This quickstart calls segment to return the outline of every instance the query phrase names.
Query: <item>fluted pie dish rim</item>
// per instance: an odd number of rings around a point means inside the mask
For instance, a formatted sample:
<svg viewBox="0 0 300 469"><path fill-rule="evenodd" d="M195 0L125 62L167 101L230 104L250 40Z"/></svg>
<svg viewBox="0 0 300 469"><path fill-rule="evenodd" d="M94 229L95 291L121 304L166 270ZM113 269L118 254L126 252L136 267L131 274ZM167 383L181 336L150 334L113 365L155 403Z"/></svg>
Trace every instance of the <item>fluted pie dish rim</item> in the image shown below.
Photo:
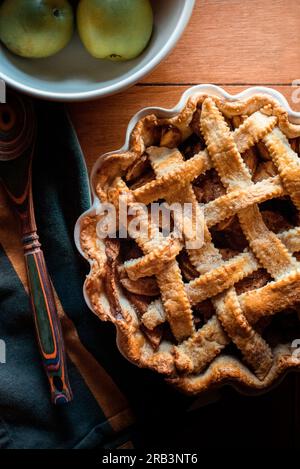
<svg viewBox="0 0 300 469"><path fill-rule="evenodd" d="M172 310L165 312L166 316L163 320L168 322L178 343L170 345L162 341L162 350L152 357L151 350L144 333L140 329L142 319L132 319L129 310L134 307L127 298L121 303L121 310L125 311L129 322L123 318L114 320L110 314L95 311L95 304L91 298L89 275L83 289L85 300L92 311L105 320L113 320L117 329L117 344L122 354L128 359L139 366L151 368L163 374L169 382L185 393L196 394L208 391L214 387L229 383L244 392L262 392L275 384L287 370L299 368L299 364L285 343L271 348L248 320L251 314L259 316L258 306L251 307L251 302L259 306L258 298L246 291L238 295L235 291L235 283L228 282L228 291L224 292L217 284L219 275L227 271L237 282L241 279L232 264L246 262L247 268L251 272L265 267L275 286L272 291L273 295L283 276L298 275L297 261L292 257L296 241L289 238L298 237L294 233L270 234L272 241L286 259L286 263L291 262L291 270L285 270L283 265L275 268L269 265L256 241L252 231L246 229L246 236L255 255L245 250L233 258L224 260L216 253L216 264L213 268L214 272L204 271L195 260L194 267L198 269L199 279L192 280L184 286L188 300L198 302L197 298L207 298L194 289L196 285L199 289L205 276L216 288L213 297L218 299L215 307L218 312L203 325L207 329L206 338L200 337L191 345L196 348L197 354L189 343L198 333L189 322L189 312L187 307L186 316L182 318L182 328L176 326L176 320L172 323ZM100 184L104 187L110 177L106 168L115 167L122 171L125 160L133 153L142 155L147 146L147 153L158 180L162 176L160 164L163 158L171 158L172 162L181 156L172 153L173 149L162 149L150 143L149 148L145 143L146 116L155 115L160 127L168 124L181 130L182 140L188 139L184 136L186 122L191 123L191 118L195 115L198 103L202 103L201 113L207 113L207 123L203 120L201 129L207 144L208 159L212 158L214 171L215 166L227 191L222 200L230 195L230 211L234 202L234 186L230 186L231 182L224 173L218 159L222 151L226 152L221 141L216 134L216 142L211 140L214 133L211 122L218 124L230 143L233 135L236 140L232 151L230 144L227 148L236 156L241 178L244 179L245 187L237 186L243 193L238 203L245 204L240 221L244 231L247 218L247 192L254 193L268 181L268 191L278 197L290 190L294 192L292 175L286 177L278 161L278 170L283 181L277 176L253 184L247 167L242 163L239 151L243 154L256 143L256 133L259 140L263 139L272 154L273 147L280 144L280 135L296 133L299 129L290 124L300 124L300 113L293 112L286 100L278 91L263 87L252 87L236 95L231 95L221 88L213 85L198 85L187 90L182 96L178 104L172 109L157 107L143 109L132 118L127 129L125 143L121 149L101 155L93 167L91 175L91 188L94 200L92 207L79 218L75 227L75 243L80 253L89 261L92 274L95 268L95 258L90 258L87 248L82 245L82 234L85 228L90 229L85 220L91 220L101 204L99 198ZM233 109L235 101L252 103L253 111L249 111L246 118L239 110L235 111L237 118L243 119L239 129L229 132L225 120L227 103L229 109ZM215 201L210 201L207 205L207 222L213 225L223 208ZM152 187L149 182L147 188L133 191L138 201L148 203L156 198L151 193ZM244 359L223 355L221 350L227 346L227 334L242 355ZM138 263L142 266L150 260L147 246L140 246L144 256ZM199 159L196 154L188 170L195 171L196 164L202 164L202 149ZM202 346L206 354L211 355L212 359L203 367ZM134 267L124 262L126 273L134 273ZM257 194L255 206L268 198ZM116 185L118 191L127 193L127 185ZM162 292L159 278L164 276L159 272L154 272L161 292ZM264 287L257 287L260 295L270 294ZM148 318L157 320L157 313L151 316L150 312ZM243 131L249 140L247 145L242 135ZM101 265L101 256L108 255L106 249L98 259ZM164 191L164 184L161 184L156 190ZM172 174L174 183L177 174L175 170ZM233 322L227 321L228 313ZM247 134L253 132L253 140ZM267 253L269 248L267 241L265 247ZM214 344L217 336L220 343ZM257 105L261 98L263 105ZM286 253L287 249L292 249L291 253ZM183 118L176 119L179 113ZM192 330L191 336L185 334ZM266 236L272 231L267 229ZM123 296L118 289L117 295ZM99 173L102 180L99 184ZM172 258L175 263L175 252ZM256 125L262 127L258 131ZM292 152L287 155L292 158ZM178 161L179 166L184 162ZM218 108L222 108L222 115ZM241 209L236 212L240 215ZM209 113L213 114L211 120ZM160 250L156 256L161 255ZM265 102L261 95L265 96ZM145 319L143 326L147 324ZM119 159L121 163L118 168ZM155 327L161 323L157 322ZM297 283L297 279L292 281Z"/></svg>

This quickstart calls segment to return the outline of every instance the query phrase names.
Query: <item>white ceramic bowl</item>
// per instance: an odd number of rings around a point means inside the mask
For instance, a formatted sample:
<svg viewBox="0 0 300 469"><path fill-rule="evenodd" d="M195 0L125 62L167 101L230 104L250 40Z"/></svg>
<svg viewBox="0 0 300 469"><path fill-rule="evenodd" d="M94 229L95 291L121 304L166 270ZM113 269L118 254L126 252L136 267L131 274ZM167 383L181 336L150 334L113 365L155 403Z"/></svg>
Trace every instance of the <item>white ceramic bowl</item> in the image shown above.
<svg viewBox="0 0 300 469"><path fill-rule="evenodd" d="M284 96L279 92L273 89L261 86L253 87L247 89L236 95L231 95L223 89L217 86L209 84L202 84L190 88L184 92L180 100L174 108L170 109L159 107L149 107L141 110L133 116L128 125L124 145L118 150L112 151L100 156L94 165L91 173L90 182L91 190L93 198L93 202L91 208L81 215L77 221L74 232L74 238L76 246L81 255L92 265L91 261L87 259L81 247L80 238L81 219L89 215L93 216L98 210L101 203L96 194L94 183L97 172L102 164L104 157L110 154L122 153L129 150L130 144L130 137L133 130L138 121L147 115L152 114L165 118L169 118L181 112L187 101L192 95L199 94L213 95L233 101L238 100L244 100L258 93L263 93L268 95L277 100L280 105L288 112L290 121L296 124L300 124L300 112L296 112L292 110ZM91 304L84 285L83 288L83 294L88 307L93 311ZM120 352L127 358L120 345L118 339L118 329L117 332L117 342Z"/></svg>
<svg viewBox="0 0 300 469"><path fill-rule="evenodd" d="M11 53L4 47L0 45L0 77L8 84L24 92L41 98L64 101L86 100L113 94L134 84L155 68L167 55L173 48L181 36L189 20L193 10L195 0L152 0L154 12L154 32L150 43L142 55L135 59L127 62L117 63L92 58L86 51L76 33L68 46L55 56L44 59L25 59L18 57Z"/></svg>

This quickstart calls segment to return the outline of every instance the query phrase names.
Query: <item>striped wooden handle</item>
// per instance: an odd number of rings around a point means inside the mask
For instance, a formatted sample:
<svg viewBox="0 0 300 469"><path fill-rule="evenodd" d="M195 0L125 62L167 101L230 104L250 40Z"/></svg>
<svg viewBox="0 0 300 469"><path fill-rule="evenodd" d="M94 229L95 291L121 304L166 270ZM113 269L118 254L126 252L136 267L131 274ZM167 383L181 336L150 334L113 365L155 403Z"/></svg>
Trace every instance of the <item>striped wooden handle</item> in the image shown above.
<svg viewBox="0 0 300 469"><path fill-rule="evenodd" d="M56 404L62 404L72 400L72 393L67 376L66 361L64 350L61 346L63 340L61 328L57 313L56 305L51 282L49 277L42 250L41 250L37 233L33 233L22 238L24 248L28 279L31 295L30 295L36 331L40 350L43 362L50 385L52 402Z"/></svg>
<svg viewBox="0 0 300 469"><path fill-rule="evenodd" d="M0 106L0 178L13 205L20 218L22 235L28 278L30 296L39 346L45 370L50 384L52 401L57 404L62 404L72 400L72 392L68 381L64 343L60 323L57 312L52 285L47 270L37 231L32 194L31 167L35 143L36 129L35 115L32 103L30 99L8 92L8 103Z"/></svg>

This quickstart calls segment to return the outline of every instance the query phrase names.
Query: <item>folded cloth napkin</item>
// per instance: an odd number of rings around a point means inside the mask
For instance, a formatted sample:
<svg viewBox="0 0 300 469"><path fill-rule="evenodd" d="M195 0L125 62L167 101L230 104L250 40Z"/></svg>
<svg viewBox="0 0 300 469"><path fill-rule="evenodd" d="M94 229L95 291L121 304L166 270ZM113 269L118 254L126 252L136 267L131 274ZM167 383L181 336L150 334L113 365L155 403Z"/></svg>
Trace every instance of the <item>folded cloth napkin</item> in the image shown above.
<svg viewBox="0 0 300 469"><path fill-rule="evenodd" d="M171 390L150 372L137 369L123 358L116 347L114 326L101 322L87 307L82 296L82 286L89 266L76 250L73 239L74 225L79 215L89 207L91 202L86 167L76 135L63 106L59 104L36 102L38 120L38 138L33 164L33 192L37 225L48 268L54 287L65 340L70 381L74 396L73 402L64 406L54 406L50 403L48 384L40 360L29 303L25 267L17 219L8 203L2 189L0 196L0 337L6 348L6 363L0 365L0 447L13 448L81 448L126 446L130 437L140 438L140 432L131 427L135 417L128 401L132 402L140 421L161 417L161 408L165 412L186 407L187 400Z"/></svg>

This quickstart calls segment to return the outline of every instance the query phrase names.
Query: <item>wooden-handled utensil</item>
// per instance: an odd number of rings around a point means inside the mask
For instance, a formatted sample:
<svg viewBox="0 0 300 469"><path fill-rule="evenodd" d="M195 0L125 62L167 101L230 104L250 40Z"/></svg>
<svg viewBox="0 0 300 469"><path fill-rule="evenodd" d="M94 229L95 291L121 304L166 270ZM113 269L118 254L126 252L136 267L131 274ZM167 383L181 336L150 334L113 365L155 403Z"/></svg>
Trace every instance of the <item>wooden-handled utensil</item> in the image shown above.
<svg viewBox="0 0 300 469"><path fill-rule="evenodd" d="M22 240L27 270L30 296L38 342L44 367L50 384L52 402L56 404L63 404L72 400L72 395L67 374L66 361L62 332L58 316L51 282L47 270L36 226L32 194L31 175L32 158L34 151L36 136L36 122L34 108L30 99L8 92L6 104L0 104L0 178L7 193L21 221Z"/></svg>

